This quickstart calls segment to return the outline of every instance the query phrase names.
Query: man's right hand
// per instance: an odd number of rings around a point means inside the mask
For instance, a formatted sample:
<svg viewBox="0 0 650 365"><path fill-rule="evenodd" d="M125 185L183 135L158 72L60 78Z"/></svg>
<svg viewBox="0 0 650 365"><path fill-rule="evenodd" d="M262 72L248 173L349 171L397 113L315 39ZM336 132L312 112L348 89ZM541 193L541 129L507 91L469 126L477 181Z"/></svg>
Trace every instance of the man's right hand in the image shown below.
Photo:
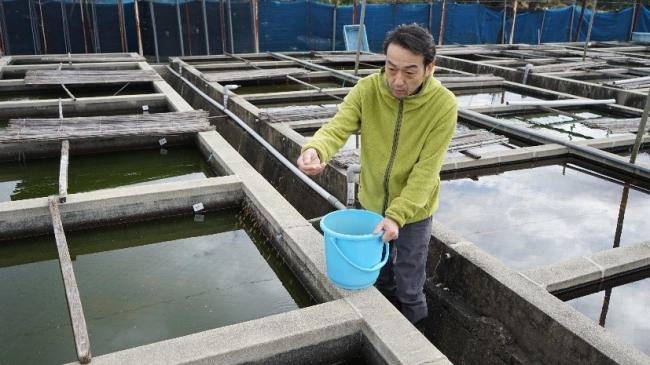
<svg viewBox="0 0 650 365"><path fill-rule="evenodd" d="M321 172L327 165L321 162L316 150L312 148L309 148L298 158L297 163L299 169L307 175L315 175Z"/></svg>

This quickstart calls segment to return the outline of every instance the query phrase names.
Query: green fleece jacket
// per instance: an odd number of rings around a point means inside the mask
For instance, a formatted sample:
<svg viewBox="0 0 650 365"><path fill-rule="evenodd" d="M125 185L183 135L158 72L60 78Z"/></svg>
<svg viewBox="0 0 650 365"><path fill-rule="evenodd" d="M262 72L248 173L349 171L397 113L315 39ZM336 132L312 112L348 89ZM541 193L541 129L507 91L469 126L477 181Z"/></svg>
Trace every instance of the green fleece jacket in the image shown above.
<svg viewBox="0 0 650 365"><path fill-rule="evenodd" d="M302 147L302 152L313 147L318 153L322 162L327 163L344 144L354 131L361 130L359 201L364 208L392 219L400 226L427 218L435 212L439 203L440 179L439 174L450 142L455 130L457 118L457 102L454 95L431 76L424 81L419 92L402 100L395 98L390 91L384 69L379 72L360 79L340 105L337 114L326 124L321 127L309 142Z"/></svg>

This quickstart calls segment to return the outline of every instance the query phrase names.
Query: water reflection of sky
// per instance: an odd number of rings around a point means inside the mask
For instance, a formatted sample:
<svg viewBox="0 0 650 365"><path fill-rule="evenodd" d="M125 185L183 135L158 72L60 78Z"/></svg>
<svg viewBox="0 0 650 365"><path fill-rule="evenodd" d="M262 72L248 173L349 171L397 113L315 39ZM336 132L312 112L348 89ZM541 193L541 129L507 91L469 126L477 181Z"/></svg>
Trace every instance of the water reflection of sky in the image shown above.
<svg viewBox="0 0 650 365"><path fill-rule="evenodd" d="M604 317L604 327L646 354L650 355L650 278L612 288L610 296L608 306L604 308L603 303L607 292L603 291L568 301L567 303L597 323L601 323Z"/></svg>
<svg viewBox="0 0 650 365"><path fill-rule="evenodd" d="M563 140L581 140L594 138L604 138L621 135L621 133L610 133L606 130L602 129L589 127L580 121L584 120L592 120L596 121L602 118L626 118L625 116L613 115L610 113L598 111L574 110L569 112L573 113L576 117L550 112L521 113L517 115L497 118L503 121L519 127L524 127L532 129L536 132L547 136Z"/></svg>
<svg viewBox="0 0 650 365"><path fill-rule="evenodd" d="M541 99L516 93L509 91L501 90L503 91L486 92L476 93L468 95L456 95L458 106L463 107L473 106L474 107L496 105L501 105L511 101L529 100L541 100Z"/></svg>
<svg viewBox="0 0 650 365"><path fill-rule="evenodd" d="M608 249L613 247L623 191L623 186L615 182L594 176L573 168L565 168L560 164L509 171L504 171L497 174L474 176L469 172L453 179L443 176L440 207L433 217L513 268L519 270L530 269ZM650 209L650 195L630 189L620 241L621 245L647 240L650 234L647 230L647 213Z"/></svg>

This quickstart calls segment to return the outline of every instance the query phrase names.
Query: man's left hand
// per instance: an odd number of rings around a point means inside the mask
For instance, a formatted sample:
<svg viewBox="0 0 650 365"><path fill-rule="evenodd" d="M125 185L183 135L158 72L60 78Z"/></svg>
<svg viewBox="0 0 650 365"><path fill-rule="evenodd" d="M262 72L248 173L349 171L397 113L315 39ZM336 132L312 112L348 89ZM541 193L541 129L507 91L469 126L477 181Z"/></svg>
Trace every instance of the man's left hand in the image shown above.
<svg viewBox="0 0 650 365"><path fill-rule="evenodd" d="M382 242L387 242L398 238L399 234L399 226L396 222L389 218L385 216L379 223L374 230L373 234L378 234L382 230L385 232L382 236Z"/></svg>

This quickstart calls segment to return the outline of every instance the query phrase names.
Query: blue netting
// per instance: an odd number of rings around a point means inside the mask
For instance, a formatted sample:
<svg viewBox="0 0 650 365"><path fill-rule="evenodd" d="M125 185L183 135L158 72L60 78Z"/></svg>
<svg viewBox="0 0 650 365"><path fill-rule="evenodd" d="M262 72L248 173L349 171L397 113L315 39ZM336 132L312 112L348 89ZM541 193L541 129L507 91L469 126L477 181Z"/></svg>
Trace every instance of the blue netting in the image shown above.
<svg viewBox="0 0 650 365"><path fill-rule="evenodd" d="M590 41L628 41L630 33L633 12L633 8L630 7L623 10L607 12L595 12L594 19L590 36ZM592 10L585 9L584 14L580 28L580 32L578 41L586 41ZM580 8L576 6L576 14L575 19L579 19ZM575 32L573 38L575 41Z"/></svg>
<svg viewBox="0 0 650 365"><path fill-rule="evenodd" d="M460 4L448 3L446 9L445 24L443 38L443 44L468 44L501 43L500 35L502 28L502 20L503 16L501 12L493 11L479 4Z"/></svg>
<svg viewBox="0 0 650 365"><path fill-rule="evenodd" d="M37 19L30 23L29 0L3 0L3 43L6 54L75 53L138 51L134 4L133 0L122 0L126 41L125 45L120 34L117 0L97 0L84 2L87 7L83 10L78 0L32 2L38 11ZM171 56L234 53L255 52L252 0L154 0L138 2L142 42L145 55ZM259 52L320 51L345 50L343 26L360 23L361 6L336 6L311 0L258 0ZM504 25L504 10L500 8L493 9L479 4L461 4L446 2L442 44L497 44L509 42L512 20L510 10ZM585 41L592 11L587 8L580 21L580 7L568 6L563 8L518 11L512 42L530 44L575 41ZM440 39L443 1L413 3L367 4L364 21L370 51L380 53L385 34L397 25L416 23L430 30L437 44ZM596 41L628 41L635 9L629 7L620 11L596 12L590 39ZM635 32L650 32L650 10L643 5L638 15ZM92 20L92 3L96 12L97 25ZM38 34L32 34L35 26ZM204 5L207 30L204 20Z"/></svg>

